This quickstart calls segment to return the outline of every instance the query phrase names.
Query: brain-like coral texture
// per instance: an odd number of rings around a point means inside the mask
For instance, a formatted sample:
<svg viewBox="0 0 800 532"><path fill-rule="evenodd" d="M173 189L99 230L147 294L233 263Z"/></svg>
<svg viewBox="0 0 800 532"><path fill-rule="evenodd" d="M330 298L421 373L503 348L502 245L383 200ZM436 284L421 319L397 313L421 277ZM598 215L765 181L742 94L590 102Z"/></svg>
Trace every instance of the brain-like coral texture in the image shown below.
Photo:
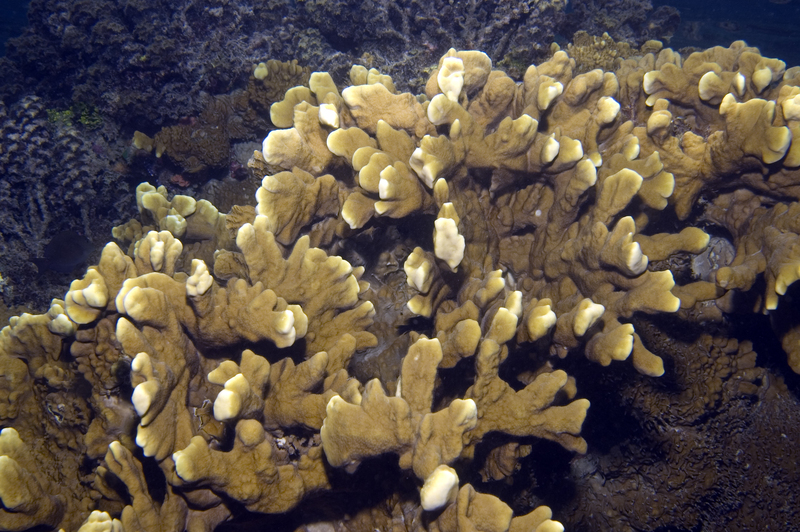
<svg viewBox="0 0 800 532"><path fill-rule="evenodd" d="M629 381L680 383L685 393L667 393L655 383L635 390L618 384L602 393L634 406L641 423L665 443L665 463L701 467L700 455L684 448L700 422L719 432L701 413L737 400L736 419L744 419L745 396L771 400L790 392L757 365L752 345L729 328L731 315L767 312L792 369L800 367L797 312L792 312L791 285L800 277L797 218L800 176L800 73L740 42L683 57L668 48L621 61L613 72L598 69L579 74L574 60L563 50L512 80L484 52L451 50L441 57L420 95L400 92L389 75L356 65L345 88L321 71L271 105L270 120L275 126L248 164L261 183L253 203L221 214L212 204L144 183L135 191L139 216L116 228L100 259L45 314L16 316L0 335L0 501L1 529L202 530L260 521L290 530L560 531L563 521L586 527L592 516L558 499L543 476L524 499L511 496L535 464L593 452L585 421L594 414L584 390L602 387L601 375L624 374ZM621 471L616 494L596 526L630 530L693 525L714 512L695 508L682 513L650 503L678 504L674 496L657 495L681 485L682 479L647 467L649 497L636 489L637 477L610 458L602 467ZM661 343L658 336L676 328L717 330L691 344ZM585 484L575 491L596 506L601 489ZM670 430L655 434L648 418Z"/></svg>

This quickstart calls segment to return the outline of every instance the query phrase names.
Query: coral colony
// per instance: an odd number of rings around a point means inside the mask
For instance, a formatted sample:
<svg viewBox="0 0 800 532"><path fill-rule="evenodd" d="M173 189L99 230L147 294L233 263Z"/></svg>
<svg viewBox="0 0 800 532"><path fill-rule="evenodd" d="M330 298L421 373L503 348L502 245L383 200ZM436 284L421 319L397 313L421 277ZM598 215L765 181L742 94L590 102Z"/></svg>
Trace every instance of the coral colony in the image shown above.
<svg viewBox="0 0 800 532"><path fill-rule="evenodd" d="M135 194L140 216L117 228L99 260L46 314L14 317L0 335L0 417L7 426L0 435L0 524L4 530L55 529L90 531L212 530L226 521L282 512L346 492L355 477L381 495L294 523L305 530L558 531L564 528L546 505L514 513L508 499L476 490L469 478L509 479L531 452L531 443L544 438L577 455L588 450L581 431L591 404L581 396L581 383L559 367L564 358L602 365L628 364L653 381L665 373L664 349L634 323L636 316L665 317L691 324L720 321L726 311L780 312L779 304L800 270L800 123L800 71L740 43L682 56L651 42L651 53L621 61L613 72L596 69L580 74L567 52L557 50L549 61L528 67L519 83L497 68L483 51L448 51L430 75L423 96L400 93L390 77L357 65L350 72L350 86L340 89L326 72L316 72L270 107L271 131L248 165L261 181L254 206L237 206L224 215L210 203L142 183ZM708 349L724 353L743 390L754 395L768 385L758 376L751 350L709 340ZM794 371L800 371L800 322L789 319L776 331ZM726 243L689 221L694 207L705 203L705 220L727 230ZM705 264L701 275L679 273L678 256L691 257L685 264ZM175 128L157 139L176 144L183 131ZM265 77L268 65L256 66L253 79ZM379 466L395 474L369 474Z"/></svg>

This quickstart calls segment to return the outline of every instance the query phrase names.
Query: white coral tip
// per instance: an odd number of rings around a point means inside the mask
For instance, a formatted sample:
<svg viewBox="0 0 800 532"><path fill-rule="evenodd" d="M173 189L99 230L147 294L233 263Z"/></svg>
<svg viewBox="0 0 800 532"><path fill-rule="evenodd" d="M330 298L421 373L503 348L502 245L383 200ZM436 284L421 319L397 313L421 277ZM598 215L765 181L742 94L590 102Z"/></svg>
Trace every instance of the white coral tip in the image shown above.
<svg viewBox="0 0 800 532"><path fill-rule="evenodd" d="M431 511L440 509L455 500L455 496L458 486L459 480L455 470L445 465L440 465L427 477L421 490L420 495L422 508L427 511Z"/></svg>

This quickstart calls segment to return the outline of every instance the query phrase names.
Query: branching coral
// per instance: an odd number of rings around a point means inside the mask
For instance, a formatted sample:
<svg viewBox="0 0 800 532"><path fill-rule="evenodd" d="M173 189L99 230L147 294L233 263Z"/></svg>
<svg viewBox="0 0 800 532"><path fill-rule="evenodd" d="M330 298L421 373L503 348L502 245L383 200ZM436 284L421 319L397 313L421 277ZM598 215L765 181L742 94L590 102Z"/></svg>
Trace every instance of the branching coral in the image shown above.
<svg viewBox="0 0 800 532"><path fill-rule="evenodd" d="M215 527L238 512L283 513L322 493L336 493L349 476L388 459L404 474L374 509L337 510L327 520L375 528L396 520L409 530L562 530L545 506L516 516L506 500L476 491L473 481L512 475L535 441L543 438L577 454L588 450L580 431L590 406L559 360L577 352L604 366L630 357L637 371L653 377L666 372L658 347L643 341L633 322L642 315L692 320L692 311L717 300L718 315L737 304L729 294L752 291L763 274L767 290L761 308L772 312L795 279L796 149L792 143L800 92L781 64L738 44L681 58L669 50L624 61L616 73L595 70L579 75L565 51L527 70L521 83L494 69L484 53L448 51L428 80L425 97L398 92L390 78L354 66L350 86L340 91L327 74L317 73L271 108L272 121L284 129L270 132L249 165L262 179L255 206L221 214L212 205L144 184L136 191L140 218L116 229L115 236L131 243L127 253L108 243L100 259L46 315L18 317L3 331L0 358L8 369L3 390L27 408L4 404L3 414L24 443L36 437L35 422L52 403L30 383L36 379L65 394L80 375L92 391L90 403L77 405L60 444L103 463L93 471L94 484L74 495L57 490L58 476L9 449L4 464L29 481L25 498L0 493L5 508L25 508L20 526L76 524L62 509L103 510L89 516L85 526L124 529ZM698 280L676 279L664 264L681 254L698 255L710 245L694 208L703 199L703 221L729 231L736 251L733 260ZM783 340L790 347L797 330L791 319ZM148 468L157 468L159 481L145 482ZM59 356L68 345L74 359ZM676 115L691 129L677 128Z"/></svg>

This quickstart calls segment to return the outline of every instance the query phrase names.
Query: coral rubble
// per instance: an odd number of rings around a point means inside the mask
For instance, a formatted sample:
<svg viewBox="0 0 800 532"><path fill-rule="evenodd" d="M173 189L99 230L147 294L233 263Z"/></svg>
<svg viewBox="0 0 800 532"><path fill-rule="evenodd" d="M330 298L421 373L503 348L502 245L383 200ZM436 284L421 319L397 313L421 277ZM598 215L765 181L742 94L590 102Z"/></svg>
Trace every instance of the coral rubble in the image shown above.
<svg viewBox="0 0 800 532"><path fill-rule="evenodd" d="M347 88L340 89L328 73L317 72L270 107L272 130L248 165L262 181L253 206L238 206L224 215L211 204L144 183L137 188L138 217L113 230L118 243L107 244L99 261L42 315L15 316L0 334L0 423L0 522L5 530L62 527L66 530L203 530L313 507L289 526L299 529L554 531L564 528L537 497L524 504L480 489L491 481L512 480L525 463L546 460L533 451L545 440L556 450L583 455L591 444L582 432L590 405L570 368L612 364L635 380L682 379L688 391L676 399L684 411L665 408L665 392L612 389L666 428L667 463L702 460L682 445L692 437L680 423L701 424L705 409L751 396L767 399L787 391L757 364L750 342L705 335L682 358L658 341L658 322L724 329L727 314L768 311L793 369L798 370L797 323L787 291L800 275L796 258L800 103L800 72L739 43L682 57L669 48L620 61L613 72L596 69L581 74L566 51L528 69L519 83L495 68L485 52L449 50L428 78L423 96L398 91L390 76L354 65ZM635 475L625 470L612 485L619 496L597 522L621 529L694 524L700 513L669 511L676 497L637 492ZM682 477L667 473L646 485L654 493L681 486ZM558 520L586 524L578 508ZM613 459L604 468L623 470Z"/></svg>

